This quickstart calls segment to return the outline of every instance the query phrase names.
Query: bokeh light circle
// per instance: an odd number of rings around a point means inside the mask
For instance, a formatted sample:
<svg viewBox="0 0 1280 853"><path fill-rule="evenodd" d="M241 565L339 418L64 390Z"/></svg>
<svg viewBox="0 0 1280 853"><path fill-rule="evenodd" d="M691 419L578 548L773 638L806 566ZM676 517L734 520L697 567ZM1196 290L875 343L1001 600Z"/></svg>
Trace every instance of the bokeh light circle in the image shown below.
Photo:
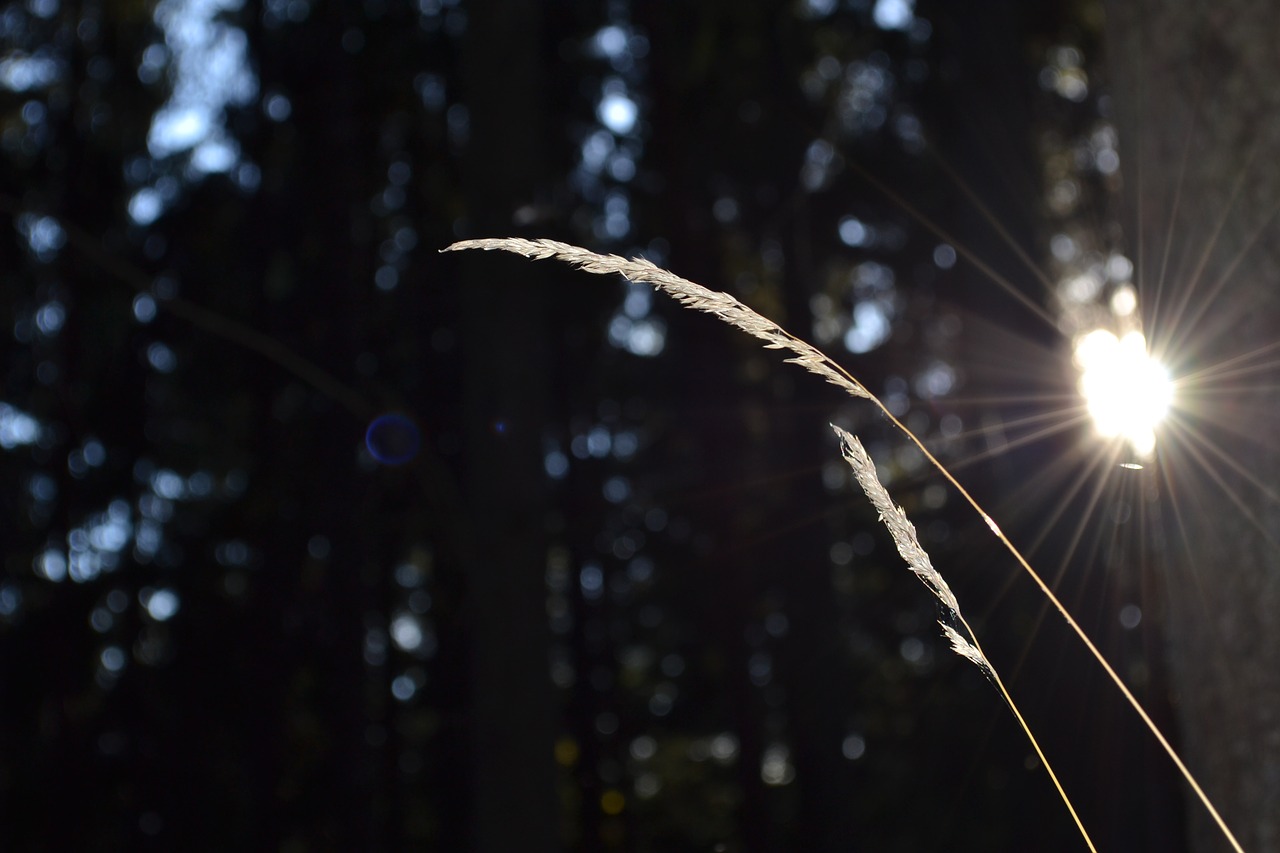
<svg viewBox="0 0 1280 853"><path fill-rule="evenodd" d="M379 462L385 465L399 465L411 461L419 452L421 445L421 431L411 418L405 415L397 413L388 413L377 417L370 424L365 433L365 444L371 455Z"/></svg>

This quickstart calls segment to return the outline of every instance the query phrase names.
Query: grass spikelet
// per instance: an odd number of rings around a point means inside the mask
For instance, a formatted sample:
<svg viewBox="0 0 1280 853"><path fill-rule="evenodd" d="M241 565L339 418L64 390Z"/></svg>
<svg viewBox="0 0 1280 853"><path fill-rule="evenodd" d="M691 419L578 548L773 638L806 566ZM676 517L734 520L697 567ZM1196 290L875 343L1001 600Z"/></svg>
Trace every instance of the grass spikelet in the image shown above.
<svg viewBox="0 0 1280 853"><path fill-rule="evenodd" d="M900 554L910 569L945 607L949 618L964 629L964 633L944 620L939 623L954 652L973 663L991 680L1011 710L1047 772L1054 786L1090 850L1096 849L1066 792L1032 732L990 661L982 650L974 632L963 616L957 599L945 579L933 565L904 510L893 502L886 488L878 477L874 463L859 440L844 429L832 424L832 428L839 439L842 456L850 466L857 481L877 511L880 519L889 531Z"/></svg>
<svg viewBox="0 0 1280 853"><path fill-rule="evenodd" d="M953 615L959 619L959 605L951 589L939 572L933 567L927 553L919 543L915 528L901 508L893 503L886 489L879 479L873 462L858 439L840 427L831 425L840 441L842 455L850 466L858 482L879 514L879 518L888 529L901 555L911 570Z"/></svg>
<svg viewBox="0 0 1280 853"><path fill-rule="evenodd" d="M544 239L493 238L461 241L451 245L443 251L474 249L509 251L533 259L556 258L588 272L603 274L617 273L631 281L652 284L687 307L713 315L763 341L767 349L785 349L795 354L785 361L799 365L853 396L872 399L872 395L859 383L814 346L793 335L728 294L710 289L675 275L642 258L628 259L615 255L601 255L569 244Z"/></svg>

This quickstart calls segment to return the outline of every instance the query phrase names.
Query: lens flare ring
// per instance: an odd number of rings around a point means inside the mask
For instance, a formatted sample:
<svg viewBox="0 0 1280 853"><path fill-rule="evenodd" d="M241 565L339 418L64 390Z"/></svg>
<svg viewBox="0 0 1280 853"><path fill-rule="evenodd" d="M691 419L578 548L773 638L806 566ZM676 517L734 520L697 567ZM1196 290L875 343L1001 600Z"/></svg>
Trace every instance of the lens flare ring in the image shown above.
<svg viewBox="0 0 1280 853"><path fill-rule="evenodd" d="M368 427L365 434L365 445L369 452L380 464L391 466L397 466L407 463L417 456L421 446L421 431L415 422L406 415L398 413L388 413L375 418Z"/></svg>

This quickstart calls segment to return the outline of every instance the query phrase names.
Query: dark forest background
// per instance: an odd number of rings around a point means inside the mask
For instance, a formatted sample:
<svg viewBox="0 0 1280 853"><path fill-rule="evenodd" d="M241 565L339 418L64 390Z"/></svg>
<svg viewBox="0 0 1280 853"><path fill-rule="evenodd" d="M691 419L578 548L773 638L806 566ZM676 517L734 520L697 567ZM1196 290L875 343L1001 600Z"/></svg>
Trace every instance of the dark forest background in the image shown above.
<svg viewBox="0 0 1280 853"><path fill-rule="evenodd" d="M1114 168L1086 156L1108 124L1099 11L1092 3L827 0L745 3L225 0L29 0L0 9L0 256L4 286L0 368L0 846L7 850L1082 850L1081 839L1000 698L976 669L947 652L932 599L907 572L843 467L826 424L838 421L861 434L1001 668L1101 849L1182 850L1183 792L1165 761L984 529L879 417L736 332L626 283L508 257L436 253L461 237L543 236L650 259L706 286L727 290L838 357L939 453L1055 582L1069 606L1164 724L1169 718L1155 613L1124 628L1116 616L1144 584L1140 549L1125 545L1119 498L1106 489L1064 493L1040 474L1091 438L1082 420L1046 430L1044 415L1073 398L1069 344L1043 315L1053 302L1017 251L1048 268L1052 235L1069 221L1112 246ZM1078 541L1061 518L1091 518ZM1065 174L1078 195L1053 202Z"/></svg>

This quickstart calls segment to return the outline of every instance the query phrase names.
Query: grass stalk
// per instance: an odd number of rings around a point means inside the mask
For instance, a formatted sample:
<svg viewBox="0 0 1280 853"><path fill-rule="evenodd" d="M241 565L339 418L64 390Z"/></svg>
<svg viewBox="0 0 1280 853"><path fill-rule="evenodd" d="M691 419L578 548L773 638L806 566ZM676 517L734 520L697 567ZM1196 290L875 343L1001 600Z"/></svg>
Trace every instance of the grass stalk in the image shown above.
<svg viewBox="0 0 1280 853"><path fill-rule="evenodd" d="M947 621L938 621L954 652L975 664L992 682L1010 709L1044 767L1082 837L1090 850L1096 852L1096 848L1048 759L996 670L983 651L976 634L963 615L956 597L919 542L915 529L902 508L892 501L885 487L878 477L874 463L858 439L833 423L832 428L839 439L842 455L850 466L857 481L877 511L880 519L889 531L900 554L910 569L944 606L950 619L963 628L963 633Z"/></svg>
<svg viewBox="0 0 1280 853"><path fill-rule="evenodd" d="M864 387L849 372L812 345L800 339L730 295L681 278L643 258L628 259L615 255L602 255L570 244L544 239L490 238L458 241L442 251L481 249L507 251L532 259L556 259L597 275L619 274L630 281L651 284L687 307L711 314L763 341L766 348L787 350L793 354L786 361L795 363L854 396L870 400L922 453L932 466L949 482L986 523L990 530L1061 616L1156 739L1236 852L1244 853L1241 846L1188 768L1127 686L1055 594L984 509L926 447L923 442L891 413L884 403ZM1030 730L1014 707L1014 712L1030 737ZM999 686L1012 707L1007 693Z"/></svg>

